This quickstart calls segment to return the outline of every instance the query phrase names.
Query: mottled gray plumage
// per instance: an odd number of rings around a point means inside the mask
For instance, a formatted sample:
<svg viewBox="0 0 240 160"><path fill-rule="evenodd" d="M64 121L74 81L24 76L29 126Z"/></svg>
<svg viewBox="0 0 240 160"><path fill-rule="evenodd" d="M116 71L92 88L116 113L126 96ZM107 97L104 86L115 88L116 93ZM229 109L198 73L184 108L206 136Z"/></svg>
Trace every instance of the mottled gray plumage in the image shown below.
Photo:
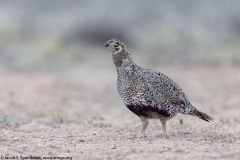
<svg viewBox="0 0 240 160"><path fill-rule="evenodd" d="M208 122L213 120L212 118L206 114L196 109L189 101L187 97L181 88L163 73L149 69L145 69L135 64L131 58L129 53L125 45L120 41L116 39L112 39L106 42L105 47L109 47L112 53L113 61L116 67L118 76L117 81L117 90L120 95L122 100L126 107L142 119L142 129L141 131L144 136L148 123L148 119L160 119L161 123L162 123L164 135L166 135L166 121L172 118L177 115L177 113L187 114L189 115L196 116Z"/></svg>

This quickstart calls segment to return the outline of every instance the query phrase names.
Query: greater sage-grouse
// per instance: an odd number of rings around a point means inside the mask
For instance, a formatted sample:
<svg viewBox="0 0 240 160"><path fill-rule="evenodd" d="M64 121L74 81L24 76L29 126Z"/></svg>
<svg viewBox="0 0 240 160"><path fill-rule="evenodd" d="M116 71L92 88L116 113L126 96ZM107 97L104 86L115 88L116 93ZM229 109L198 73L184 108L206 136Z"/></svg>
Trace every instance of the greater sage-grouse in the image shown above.
<svg viewBox="0 0 240 160"><path fill-rule="evenodd" d="M187 97L181 88L163 73L149 69L145 69L135 64L131 58L129 53L125 45L120 41L116 39L112 39L106 42L105 47L109 47L112 53L113 62L115 64L118 76L117 81L117 90L120 95L123 102L130 111L139 116L142 122L142 128L141 132L144 136L148 123L148 119L160 119L162 126L164 135L166 136L166 121L174 117L179 113L196 116L208 122L212 121L211 117L195 108L189 101Z"/></svg>

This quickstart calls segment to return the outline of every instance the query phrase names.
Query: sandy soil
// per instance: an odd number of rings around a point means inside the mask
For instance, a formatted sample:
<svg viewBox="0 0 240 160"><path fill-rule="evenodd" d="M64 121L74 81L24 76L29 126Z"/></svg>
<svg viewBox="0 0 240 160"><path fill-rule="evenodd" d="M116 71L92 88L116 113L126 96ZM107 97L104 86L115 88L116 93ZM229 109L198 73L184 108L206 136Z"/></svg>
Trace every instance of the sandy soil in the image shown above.
<svg viewBox="0 0 240 160"><path fill-rule="evenodd" d="M227 69L215 68L194 68L190 69L182 68L156 68L166 74L179 84L187 94L194 105L203 111L208 113L215 119L214 123L207 123L197 118L184 115L179 115L173 119L167 122L167 131L169 139L160 136L162 132L159 120L151 120L148 128L146 132L147 137L143 137L139 136L141 125L140 119L128 110L122 103L116 91L116 75L115 70L107 69L99 69L96 71L90 68L79 68L71 72L59 73L3 73L0 79L0 156L57 156L61 157L66 156L76 159L195 159L240 159L240 76L239 72L240 68L231 68ZM183 123L179 123L181 119Z"/></svg>

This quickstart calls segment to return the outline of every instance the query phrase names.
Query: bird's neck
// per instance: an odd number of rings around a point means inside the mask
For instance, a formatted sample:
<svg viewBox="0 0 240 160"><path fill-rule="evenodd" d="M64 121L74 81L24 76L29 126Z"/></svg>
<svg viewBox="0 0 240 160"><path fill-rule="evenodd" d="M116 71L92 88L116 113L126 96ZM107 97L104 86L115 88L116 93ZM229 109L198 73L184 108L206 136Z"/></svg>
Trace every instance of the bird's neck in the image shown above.
<svg viewBox="0 0 240 160"><path fill-rule="evenodd" d="M137 65L135 64L130 56L129 52L125 51L127 52L118 53L116 54L112 54L113 61L117 69L118 72L119 70L120 69L127 68L131 69L133 67Z"/></svg>
<svg viewBox="0 0 240 160"><path fill-rule="evenodd" d="M116 67L125 67L129 65L134 64L134 63L131 58L129 52L116 52L118 53L113 53L112 55L113 61Z"/></svg>

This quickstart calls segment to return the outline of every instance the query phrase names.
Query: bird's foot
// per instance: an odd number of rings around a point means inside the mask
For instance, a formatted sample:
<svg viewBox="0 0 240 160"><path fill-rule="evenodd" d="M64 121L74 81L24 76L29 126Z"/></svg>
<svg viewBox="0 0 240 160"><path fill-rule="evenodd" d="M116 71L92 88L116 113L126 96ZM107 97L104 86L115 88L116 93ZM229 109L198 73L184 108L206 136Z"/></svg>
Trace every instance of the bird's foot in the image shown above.
<svg viewBox="0 0 240 160"><path fill-rule="evenodd" d="M166 134L160 134L155 137L163 138L170 139L168 135Z"/></svg>
<svg viewBox="0 0 240 160"><path fill-rule="evenodd" d="M168 135L164 134L163 133L163 138L170 139Z"/></svg>
<svg viewBox="0 0 240 160"><path fill-rule="evenodd" d="M138 138L146 138L147 137L145 133L142 132L138 134Z"/></svg>

